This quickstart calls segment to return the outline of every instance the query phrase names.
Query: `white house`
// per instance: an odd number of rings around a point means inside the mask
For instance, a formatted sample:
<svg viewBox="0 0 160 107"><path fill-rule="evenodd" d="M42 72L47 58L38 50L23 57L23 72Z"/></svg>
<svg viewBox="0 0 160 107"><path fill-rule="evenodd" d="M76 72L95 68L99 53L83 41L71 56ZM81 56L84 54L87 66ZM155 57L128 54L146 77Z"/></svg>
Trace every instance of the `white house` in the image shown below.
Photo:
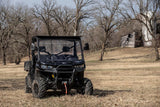
<svg viewBox="0 0 160 107"><path fill-rule="evenodd" d="M152 46L152 39L153 39L149 31L145 25L143 23L142 28L142 33L144 40L144 45L145 47L149 47ZM150 17L150 20L153 14L151 11L149 11L144 13L147 17L148 16L149 19ZM144 23L148 25L149 29L151 29L149 25L149 23L144 17L143 15L142 18L144 22Z"/></svg>
<svg viewBox="0 0 160 107"><path fill-rule="evenodd" d="M133 34L129 34L127 35L122 37L121 40L121 45L122 49L124 47L130 47L135 48L135 32L131 33Z"/></svg>

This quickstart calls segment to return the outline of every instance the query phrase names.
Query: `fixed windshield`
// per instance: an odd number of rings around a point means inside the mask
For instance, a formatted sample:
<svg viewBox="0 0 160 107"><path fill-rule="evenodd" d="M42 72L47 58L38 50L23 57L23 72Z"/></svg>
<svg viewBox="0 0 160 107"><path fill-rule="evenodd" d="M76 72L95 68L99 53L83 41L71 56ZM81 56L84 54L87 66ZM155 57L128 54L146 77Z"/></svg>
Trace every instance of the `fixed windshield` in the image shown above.
<svg viewBox="0 0 160 107"><path fill-rule="evenodd" d="M57 39L59 40L54 39L50 40L51 39L47 40L40 40L39 43L39 51L41 56L51 56L55 57L52 59L57 60L55 59L60 60L58 59L65 60L70 60L74 59L74 61L76 57L77 60L81 60L82 59L82 55L80 41L78 40L61 40Z"/></svg>

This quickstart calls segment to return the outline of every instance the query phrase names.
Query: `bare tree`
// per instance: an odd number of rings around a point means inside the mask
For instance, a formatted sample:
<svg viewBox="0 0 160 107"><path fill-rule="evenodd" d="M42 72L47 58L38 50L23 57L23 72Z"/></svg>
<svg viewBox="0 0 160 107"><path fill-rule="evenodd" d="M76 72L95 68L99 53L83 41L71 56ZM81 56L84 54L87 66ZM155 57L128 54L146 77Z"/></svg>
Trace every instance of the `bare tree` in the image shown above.
<svg viewBox="0 0 160 107"><path fill-rule="evenodd" d="M33 22L32 18L33 18L31 14L29 14L29 10L26 9L24 12L24 14L22 20L22 26L25 32L24 33L25 46L27 47L29 59L30 59L30 54L31 56L30 49L31 45L29 44L31 44L32 32L34 28L33 26Z"/></svg>
<svg viewBox="0 0 160 107"><path fill-rule="evenodd" d="M34 35L36 30L37 30L37 26L34 24L36 23L34 19L32 14L31 9L30 9L26 6L16 6L10 10L10 13L12 29L13 32L9 41L9 47L8 52L11 52L12 50L12 54L8 53L8 60L11 62L16 62L14 63L19 64L21 62L21 58L25 56L29 56L29 60L30 58L30 48L32 35Z"/></svg>
<svg viewBox="0 0 160 107"><path fill-rule="evenodd" d="M153 0L128 0L125 4L124 2L124 6L121 10L121 14L127 19L136 20L142 24L144 26L145 26L149 33L152 37L153 38L153 42L152 43L155 49L156 59L157 60L159 60L160 59L159 55L158 44L159 38L156 34L156 23L158 20L156 17L156 15L158 11L158 3Z"/></svg>
<svg viewBox="0 0 160 107"><path fill-rule="evenodd" d="M37 5L39 6L35 5L33 11L33 15L44 23L46 27L49 37L50 36L54 33L56 26L52 25L54 24L53 19L51 16L52 12L55 8L55 1L53 0L43 0L43 1L42 5Z"/></svg>
<svg viewBox="0 0 160 107"><path fill-rule="evenodd" d="M159 7L157 8L160 8L160 0L154 0L154 2L158 4Z"/></svg>
<svg viewBox="0 0 160 107"><path fill-rule="evenodd" d="M119 15L118 14L118 10L120 5L122 1L120 0L103 0L103 4L102 1L99 5L100 8L98 9L100 14L98 14L97 19L97 21L100 27L102 28L104 32L104 36L102 40L101 49L100 61L103 61L103 58L106 47L109 47L111 41L111 37L112 35L118 27L120 23Z"/></svg>
<svg viewBox="0 0 160 107"><path fill-rule="evenodd" d="M71 35L72 29L71 25L72 26L73 25L74 17L73 13L70 8L65 7L63 8L59 7L54 10L53 11L51 15L55 20L60 28L62 28L63 33L60 35L67 35L65 36L70 35Z"/></svg>
<svg viewBox="0 0 160 107"><path fill-rule="evenodd" d="M74 25L74 36L75 36L79 35L79 31L80 23L83 19L89 18L91 14L91 10L87 9L87 8L93 4L95 2L92 0L73 0L76 6L75 18Z"/></svg>
<svg viewBox="0 0 160 107"><path fill-rule="evenodd" d="M34 22L33 18L34 19L30 10L31 9L26 8L28 7L23 6L23 9L20 5L20 7L17 7L17 10L15 14L18 14L19 16L19 25L18 25L16 30L14 32L15 37L14 40L15 38L14 42L17 43L17 42L20 43L20 44L25 46L27 50L29 59L30 59L30 54L31 56L30 50L31 38L33 33L34 27Z"/></svg>
<svg viewBox="0 0 160 107"><path fill-rule="evenodd" d="M5 2L3 1L0 7L0 43L3 61L3 64L6 65L6 61L8 57L10 62L12 60L14 60L17 64L20 63L20 60L22 56L23 53L24 55L24 51L22 52L23 48L22 50L23 44L21 43L26 43L22 40L27 40L21 37L18 36L20 35L18 31L20 31L22 32L20 33L25 35L24 31L28 32L28 28L25 27L25 30L22 30L25 18L21 16L25 15L26 17L27 13L26 11L23 15L23 8L22 7L18 8L8 4L8 2ZM12 54L10 54L11 52L12 50ZM32 20L27 20L30 21ZM23 20L23 24L22 22ZM27 26L26 24L25 26Z"/></svg>
<svg viewBox="0 0 160 107"><path fill-rule="evenodd" d="M9 42L11 35L13 32L11 24L12 20L11 21L10 16L9 12L10 14L9 9L9 7L6 2L2 1L0 5L0 44L1 48L3 65L6 65L6 52L9 46Z"/></svg>
<svg viewBox="0 0 160 107"><path fill-rule="evenodd" d="M84 30L85 35L84 33L85 40L84 38L83 42L85 43L89 43L90 50L93 51L100 50L101 48L102 41L103 39L102 38L104 37L104 33L102 29L100 29L102 28L97 25L93 25L95 26L90 26L89 28Z"/></svg>

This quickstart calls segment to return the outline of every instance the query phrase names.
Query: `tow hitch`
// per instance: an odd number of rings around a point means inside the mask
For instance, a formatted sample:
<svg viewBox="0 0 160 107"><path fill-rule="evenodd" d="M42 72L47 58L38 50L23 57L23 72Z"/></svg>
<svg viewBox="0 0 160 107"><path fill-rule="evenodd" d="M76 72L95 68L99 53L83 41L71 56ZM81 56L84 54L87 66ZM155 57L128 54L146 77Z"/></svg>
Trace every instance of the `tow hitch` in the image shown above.
<svg viewBox="0 0 160 107"><path fill-rule="evenodd" d="M64 82L65 92L66 96L68 94L67 89L67 84L68 83Z"/></svg>

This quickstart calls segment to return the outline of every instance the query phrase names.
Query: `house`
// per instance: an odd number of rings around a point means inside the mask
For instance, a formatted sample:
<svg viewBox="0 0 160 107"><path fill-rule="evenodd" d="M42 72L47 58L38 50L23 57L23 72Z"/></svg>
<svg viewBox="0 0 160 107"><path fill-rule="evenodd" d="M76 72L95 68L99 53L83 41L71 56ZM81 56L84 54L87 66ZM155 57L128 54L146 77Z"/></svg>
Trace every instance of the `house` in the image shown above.
<svg viewBox="0 0 160 107"><path fill-rule="evenodd" d="M134 32L125 36L124 35L121 39L121 47L133 47L133 48L141 46L148 47L154 46L153 45L153 38L151 34L148 29L151 29L148 20L147 20L142 16L143 21L148 27L148 28L143 24L142 23L141 35L139 36ZM157 22L156 25L156 34L160 34L160 22ZM150 11L148 11L144 13L147 17L148 16L149 19L151 19L153 15L154 14ZM160 44L159 45L160 47Z"/></svg>
<svg viewBox="0 0 160 107"><path fill-rule="evenodd" d="M144 45L146 47L151 47L152 46L152 42L153 38L146 26L143 24L142 27L142 33L143 37L144 41L143 39ZM154 14L150 11L143 13L147 16L148 16L149 19L151 19L153 15ZM151 24L147 21L149 20L147 20L142 16L144 22L149 28L150 29L151 29L149 24Z"/></svg>
<svg viewBox="0 0 160 107"><path fill-rule="evenodd" d="M142 36L137 33L138 32L134 32L132 33L122 37L121 40L121 45L122 49L124 47L132 47L133 48L143 46L143 43Z"/></svg>

